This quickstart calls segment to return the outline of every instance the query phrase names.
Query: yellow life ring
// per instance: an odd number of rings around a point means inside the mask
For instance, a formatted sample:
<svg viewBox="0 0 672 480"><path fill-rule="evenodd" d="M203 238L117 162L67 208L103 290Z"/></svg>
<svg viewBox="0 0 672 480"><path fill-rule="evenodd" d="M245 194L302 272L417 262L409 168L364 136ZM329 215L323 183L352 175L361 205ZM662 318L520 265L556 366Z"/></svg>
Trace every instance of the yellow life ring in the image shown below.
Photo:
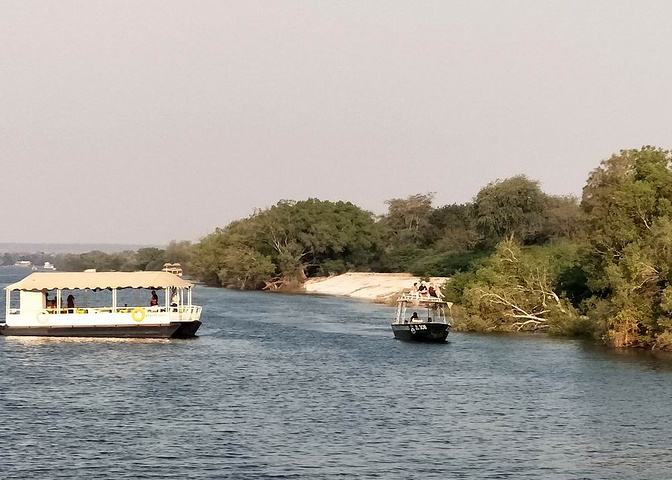
<svg viewBox="0 0 672 480"><path fill-rule="evenodd" d="M37 323L44 324L48 323L49 319L49 313L46 309L44 309L40 311L36 314Z"/></svg>
<svg viewBox="0 0 672 480"><path fill-rule="evenodd" d="M145 309L140 307L137 307L133 309L131 313L131 317L137 322L142 322L145 318L146 314Z"/></svg>

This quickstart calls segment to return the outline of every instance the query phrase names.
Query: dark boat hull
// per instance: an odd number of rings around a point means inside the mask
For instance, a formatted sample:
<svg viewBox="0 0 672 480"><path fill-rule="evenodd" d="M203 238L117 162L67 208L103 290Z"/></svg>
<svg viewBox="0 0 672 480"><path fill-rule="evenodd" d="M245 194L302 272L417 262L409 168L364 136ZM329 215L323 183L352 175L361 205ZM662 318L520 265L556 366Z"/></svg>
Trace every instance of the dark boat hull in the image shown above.
<svg viewBox="0 0 672 480"><path fill-rule="evenodd" d="M180 325L170 338L179 338L181 339L186 338L190 338L194 337L197 331L201 327L202 322L197 320L198 321L184 322L180 322Z"/></svg>
<svg viewBox="0 0 672 480"><path fill-rule="evenodd" d="M0 326L0 335L11 336L44 336L67 337L88 337L111 338L186 338L193 337L200 326L200 321L193 322L175 322L165 325L139 325L117 326L108 326L42 327L17 327L4 325Z"/></svg>
<svg viewBox="0 0 672 480"><path fill-rule="evenodd" d="M395 338L406 341L429 342L445 342L450 329L450 325L445 323L430 323L425 322L421 323L416 323L394 324L391 325Z"/></svg>

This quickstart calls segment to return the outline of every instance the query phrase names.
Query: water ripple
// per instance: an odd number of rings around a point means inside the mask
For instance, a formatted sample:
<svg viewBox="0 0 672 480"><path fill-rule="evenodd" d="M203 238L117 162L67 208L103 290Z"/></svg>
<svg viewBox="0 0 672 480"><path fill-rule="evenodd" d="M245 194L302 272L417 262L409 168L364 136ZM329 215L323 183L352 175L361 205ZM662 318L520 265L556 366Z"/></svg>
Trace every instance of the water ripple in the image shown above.
<svg viewBox="0 0 672 480"><path fill-rule="evenodd" d="M2 478L194 479L225 478L277 479L400 478L499 478L616 479L672 477L672 458L667 439L670 426L668 400L672 395L672 362L640 353L620 355L583 342L524 336L450 335L450 341L441 345L418 345L394 341L389 326L390 308L332 298L259 294L199 288L196 300L205 306L202 331L195 341L128 340L0 337Z"/></svg>

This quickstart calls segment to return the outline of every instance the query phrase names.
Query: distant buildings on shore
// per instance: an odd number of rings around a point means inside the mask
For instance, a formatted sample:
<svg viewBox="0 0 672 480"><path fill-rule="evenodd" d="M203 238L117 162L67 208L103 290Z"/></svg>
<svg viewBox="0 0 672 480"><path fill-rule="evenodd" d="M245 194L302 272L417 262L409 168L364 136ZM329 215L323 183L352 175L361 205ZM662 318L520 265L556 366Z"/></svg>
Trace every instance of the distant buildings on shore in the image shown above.
<svg viewBox="0 0 672 480"><path fill-rule="evenodd" d="M92 243L84 244L63 244L41 243L0 243L0 253L30 254L34 253L65 254L69 253L76 254L87 253L93 251L101 251L105 253L119 253L125 251L136 251L140 248L150 247L165 248L166 246L155 245L151 244L96 244Z"/></svg>
<svg viewBox="0 0 672 480"><path fill-rule="evenodd" d="M14 263L14 266L28 268L30 268L34 271L39 270L40 268L35 265L30 261L26 260L21 260ZM48 271L52 271L56 270L53 264L47 261L42 265L41 270Z"/></svg>

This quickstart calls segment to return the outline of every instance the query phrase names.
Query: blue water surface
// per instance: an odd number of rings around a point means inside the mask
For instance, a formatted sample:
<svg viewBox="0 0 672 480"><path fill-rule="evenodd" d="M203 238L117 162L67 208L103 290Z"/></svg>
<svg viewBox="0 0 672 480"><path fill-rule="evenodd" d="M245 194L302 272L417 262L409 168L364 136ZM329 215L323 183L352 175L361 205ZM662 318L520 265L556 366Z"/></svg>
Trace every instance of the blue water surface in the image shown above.
<svg viewBox="0 0 672 480"><path fill-rule="evenodd" d="M537 336L506 336L451 334L446 344L414 344L394 340L389 325L393 309L340 298L246 292L196 287L194 301L203 306L203 324L198 338L190 340L134 340L0 337L1 479L48 478L145 479L285 478L320 479L343 478L444 478L657 479L672 477L670 401L672 397L672 362L641 352L614 352L590 343ZM0 287L17 280L29 272L0 268Z"/></svg>

